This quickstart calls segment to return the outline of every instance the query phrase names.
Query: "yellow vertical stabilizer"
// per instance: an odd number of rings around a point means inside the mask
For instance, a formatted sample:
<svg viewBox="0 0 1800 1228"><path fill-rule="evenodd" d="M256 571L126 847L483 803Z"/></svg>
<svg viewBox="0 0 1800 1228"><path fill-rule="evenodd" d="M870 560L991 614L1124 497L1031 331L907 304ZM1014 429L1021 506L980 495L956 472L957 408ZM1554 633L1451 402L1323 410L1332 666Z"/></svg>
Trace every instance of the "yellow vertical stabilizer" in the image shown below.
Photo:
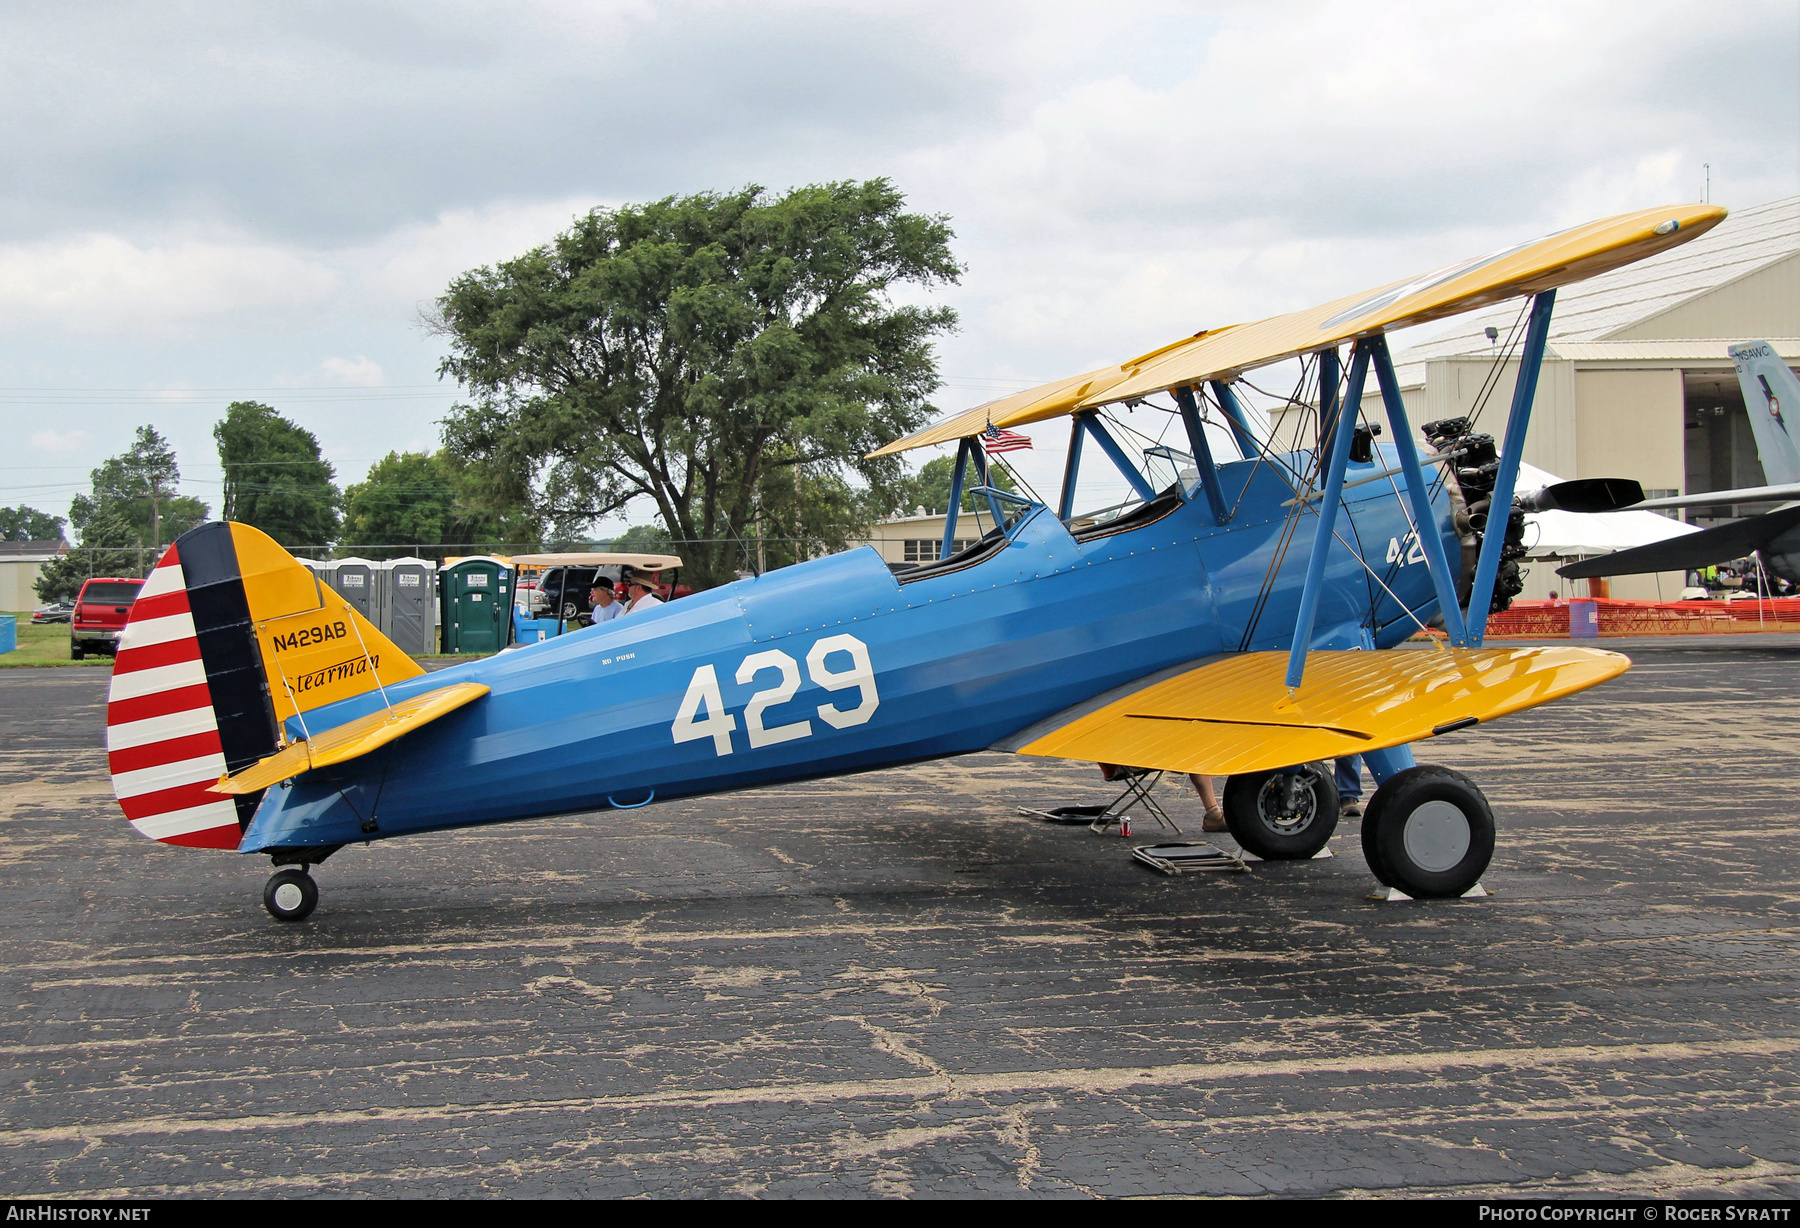
<svg viewBox="0 0 1800 1228"><path fill-rule="evenodd" d="M232 522L230 527L242 583L275 712L279 721L425 673L422 667L388 640L339 595L266 534L250 526Z"/></svg>

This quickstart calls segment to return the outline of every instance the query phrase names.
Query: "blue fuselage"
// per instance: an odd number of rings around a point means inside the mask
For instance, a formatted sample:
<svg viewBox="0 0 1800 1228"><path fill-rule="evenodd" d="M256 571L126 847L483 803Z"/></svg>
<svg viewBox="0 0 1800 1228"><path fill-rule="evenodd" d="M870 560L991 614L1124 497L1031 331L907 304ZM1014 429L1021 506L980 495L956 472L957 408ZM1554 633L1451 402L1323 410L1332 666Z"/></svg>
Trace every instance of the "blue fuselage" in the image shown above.
<svg viewBox="0 0 1800 1228"><path fill-rule="evenodd" d="M802 563L591 628L388 687L390 702L455 682L485 683L491 694L367 756L268 790L239 850L339 844L440 828L545 816L843 773L975 751L1101 692L1169 667L1226 651L1289 648L1317 501L1291 525L1293 489L1268 462L1221 466L1220 487L1235 516L1219 526L1204 497L1192 497L1152 523L1078 541L1048 508L1034 508L993 554L961 569L898 577L868 548ZM1329 557L1313 648L1388 647L1406 638L1437 611L1428 572L1395 493L1398 475L1348 489ZM377 693L307 714L314 732L381 707ZM1446 498L1440 491L1433 506L1448 555L1459 557ZM1370 464L1349 466L1348 481L1397 466L1384 448ZM1309 454L1285 458L1298 473L1310 470Z"/></svg>

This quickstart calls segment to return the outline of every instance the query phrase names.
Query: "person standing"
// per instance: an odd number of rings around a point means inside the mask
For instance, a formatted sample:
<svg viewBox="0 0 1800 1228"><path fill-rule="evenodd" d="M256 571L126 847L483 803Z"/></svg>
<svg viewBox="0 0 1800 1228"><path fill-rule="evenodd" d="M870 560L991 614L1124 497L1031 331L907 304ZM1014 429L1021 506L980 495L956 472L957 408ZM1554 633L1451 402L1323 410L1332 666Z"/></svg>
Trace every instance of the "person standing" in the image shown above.
<svg viewBox="0 0 1800 1228"><path fill-rule="evenodd" d="M1201 799L1205 810L1201 829L1205 832L1222 832L1227 830L1227 824L1215 790L1214 780L1212 776L1190 773L1189 778Z"/></svg>
<svg viewBox="0 0 1800 1228"><path fill-rule="evenodd" d="M1362 790L1362 758L1359 754L1336 759L1334 775L1339 799L1339 818L1361 817L1362 812L1360 801Z"/></svg>

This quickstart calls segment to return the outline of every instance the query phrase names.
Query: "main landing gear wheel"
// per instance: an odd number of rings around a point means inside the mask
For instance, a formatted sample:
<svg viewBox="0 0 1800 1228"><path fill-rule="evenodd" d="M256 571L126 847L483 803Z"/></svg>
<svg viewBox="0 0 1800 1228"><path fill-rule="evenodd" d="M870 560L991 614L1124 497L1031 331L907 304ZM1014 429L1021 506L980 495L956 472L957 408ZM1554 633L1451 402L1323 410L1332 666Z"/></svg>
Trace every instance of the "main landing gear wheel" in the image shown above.
<svg viewBox="0 0 1800 1228"><path fill-rule="evenodd" d="M1326 845L1338 822L1339 805L1333 774L1329 764L1315 763L1294 767L1230 776L1223 799L1227 828L1243 849L1265 860L1294 860L1310 858Z"/></svg>
<svg viewBox="0 0 1800 1228"><path fill-rule="evenodd" d="M1495 824L1491 808L1480 790L1465 775L1441 766L1421 765L1398 772L1378 788L1366 808L1361 835L1366 860L1379 881L1417 899L1459 897L1477 884L1490 863L1495 841Z"/></svg>
<svg viewBox="0 0 1800 1228"><path fill-rule="evenodd" d="M304 867L284 869L273 874L265 886L263 901L268 912L279 921L300 922L312 913L318 902L318 888Z"/></svg>

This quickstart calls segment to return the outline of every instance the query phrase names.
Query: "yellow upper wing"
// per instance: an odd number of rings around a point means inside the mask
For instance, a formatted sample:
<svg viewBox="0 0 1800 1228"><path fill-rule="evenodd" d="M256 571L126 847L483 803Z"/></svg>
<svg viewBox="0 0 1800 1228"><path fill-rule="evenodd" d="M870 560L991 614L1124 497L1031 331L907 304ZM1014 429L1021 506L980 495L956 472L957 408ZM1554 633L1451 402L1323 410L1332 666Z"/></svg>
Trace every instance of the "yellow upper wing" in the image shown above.
<svg viewBox="0 0 1800 1228"><path fill-rule="evenodd" d="M1406 744L1522 710L1585 689L1623 673L1631 664L1623 655L1589 648L1420 649L1309 652L1304 684L1291 694L1285 683L1287 652L1257 652L1219 657L1178 673L1107 695L1046 720L995 746L1018 753L1221 776L1270 769Z"/></svg>
<svg viewBox="0 0 1800 1228"><path fill-rule="evenodd" d="M1049 384L972 409L879 449L874 455L894 453L977 434L989 424L1005 428L1215 379L1230 379L1243 372L1357 338L1452 316L1510 298L1571 284L1659 253L1704 234L1726 216L1725 208L1706 204L1687 204L1640 211L1601 220L1304 310L1245 324L1203 332L1120 364Z"/></svg>
<svg viewBox="0 0 1800 1228"><path fill-rule="evenodd" d="M1203 338L1216 335L1226 330L1212 330L1189 336L1118 366L1106 367L1033 388L979 405L868 454L878 456L949 441L980 433L990 424L1005 427L1040 421L1064 415L1089 398L1099 396L1125 380L1140 365Z"/></svg>

